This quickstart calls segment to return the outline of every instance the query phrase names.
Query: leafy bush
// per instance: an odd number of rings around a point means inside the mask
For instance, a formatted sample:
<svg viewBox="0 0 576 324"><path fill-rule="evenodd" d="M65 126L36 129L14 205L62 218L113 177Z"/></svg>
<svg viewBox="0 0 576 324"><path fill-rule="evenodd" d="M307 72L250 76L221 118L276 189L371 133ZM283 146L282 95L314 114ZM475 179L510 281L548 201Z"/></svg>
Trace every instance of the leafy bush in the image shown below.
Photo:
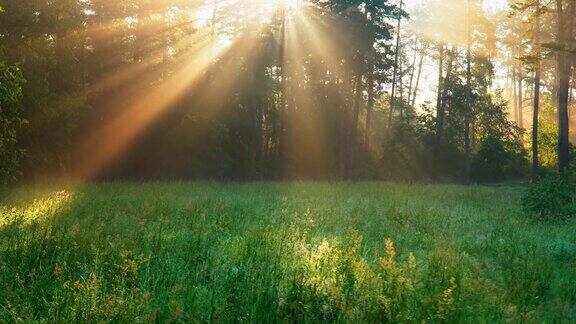
<svg viewBox="0 0 576 324"><path fill-rule="evenodd" d="M533 213L546 218L565 218L571 216L576 215L576 184L568 177L557 176L547 178L531 186L522 199L523 206L526 212Z"/></svg>
<svg viewBox="0 0 576 324"><path fill-rule="evenodd" d="M421 129L418 124L418 120L412 115L408 115L399 120L394 123L392 136L385 137L383 141L381 159L380 158L381 173L386 180L417 180L428 179L432 176L431 171L433 167L432 160L432 153L424 138L426 134Z"/></svg>
<svg viewBox="0 0 576 324"><path fill-rule="evenodd" d="M480 147L472 162L472 175L476 181L487 182L500 181L524 177L528 172L528 163L526 151L519 142L495 137L496 136L488 136L480 143Z"/></svg>

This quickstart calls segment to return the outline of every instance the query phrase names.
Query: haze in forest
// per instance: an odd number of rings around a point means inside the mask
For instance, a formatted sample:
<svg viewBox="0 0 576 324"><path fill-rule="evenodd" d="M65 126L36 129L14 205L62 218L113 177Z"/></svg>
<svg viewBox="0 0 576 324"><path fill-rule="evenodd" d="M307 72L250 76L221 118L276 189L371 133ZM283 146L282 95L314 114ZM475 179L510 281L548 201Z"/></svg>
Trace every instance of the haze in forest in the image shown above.
<svg viewBox="0 0 576 324"><path fill-rule="evenodd" d="M8 182L57 177L80 179L194 179L201 178L246 179L380 179L478 182L535 178L549 171L568 169L571 152L569 107L574 105L573 2L450 0L407 1L315 0L89 0L25 1L3 0L0 25L0 54L5 87L2 109L8 112L3 133L4 179Z"/></svg>

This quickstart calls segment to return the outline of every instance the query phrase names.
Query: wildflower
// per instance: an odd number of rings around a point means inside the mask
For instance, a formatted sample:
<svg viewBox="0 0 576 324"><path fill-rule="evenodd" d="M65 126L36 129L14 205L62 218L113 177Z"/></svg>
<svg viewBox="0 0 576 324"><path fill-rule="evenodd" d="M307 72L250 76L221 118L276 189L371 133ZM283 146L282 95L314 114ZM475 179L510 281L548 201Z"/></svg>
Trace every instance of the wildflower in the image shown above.
<svg viewBox="0 0 576 324"><path fill-rule="evenodd" d="M396 251L395 250L393 241L390 239L386 239L385 242L386 255L390 260L394 260L396 255Z"/></svg>
<svg viewBox="0 0 576 324"><path fill-rule="evenodd" d="M415 269L417 264L416 258L415 257L413 253L410 253L408 259L408 268L411 269Z"/></svg>

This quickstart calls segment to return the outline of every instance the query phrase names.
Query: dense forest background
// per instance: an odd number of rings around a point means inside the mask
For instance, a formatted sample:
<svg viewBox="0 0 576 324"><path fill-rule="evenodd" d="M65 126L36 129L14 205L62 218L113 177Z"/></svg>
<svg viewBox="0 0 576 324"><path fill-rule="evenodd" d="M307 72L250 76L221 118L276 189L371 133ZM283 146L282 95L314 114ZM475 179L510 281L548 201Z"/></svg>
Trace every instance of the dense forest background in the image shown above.
<svg viewBox="0 0 576 324"><path fill-rule="evenodd" d="M185 179L208 178L239 179L372 179L486 182L513 179L536 179L551 172L566 172L570 165L570 111L574 110L576 47L576 0L512 1L506 11L488 11L481 0L458 1L442 0L423 1L409 10L401 0L73 0L0 0L0 182L57 177L96 179Z"/></svg>

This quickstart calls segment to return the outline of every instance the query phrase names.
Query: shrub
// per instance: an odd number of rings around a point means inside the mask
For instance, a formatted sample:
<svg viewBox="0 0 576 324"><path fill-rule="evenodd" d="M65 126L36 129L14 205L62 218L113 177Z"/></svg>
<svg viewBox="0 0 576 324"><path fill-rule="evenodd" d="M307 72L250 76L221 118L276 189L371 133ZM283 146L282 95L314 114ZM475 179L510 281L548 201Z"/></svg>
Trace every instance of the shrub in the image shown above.
<svg viewBox="0 0 576 324"><path fill-rule="evenodd" d="M496 136L488 136L480 143L480 147L472 162L472 175L476 181L485 182L492 182L524 177L527 173L528 167L528 162L526 156L526 152L520 143L510 140L494 137Z"/></svg>
<svg viewBox="0 0 576 324"><path fill-rule="evenodd" d="M526 212L532 213L547 218L565 218L576 214L576 187L575 182L568 177L557 176L546 178L530 187L522 199L522 204Z"/></svg>

